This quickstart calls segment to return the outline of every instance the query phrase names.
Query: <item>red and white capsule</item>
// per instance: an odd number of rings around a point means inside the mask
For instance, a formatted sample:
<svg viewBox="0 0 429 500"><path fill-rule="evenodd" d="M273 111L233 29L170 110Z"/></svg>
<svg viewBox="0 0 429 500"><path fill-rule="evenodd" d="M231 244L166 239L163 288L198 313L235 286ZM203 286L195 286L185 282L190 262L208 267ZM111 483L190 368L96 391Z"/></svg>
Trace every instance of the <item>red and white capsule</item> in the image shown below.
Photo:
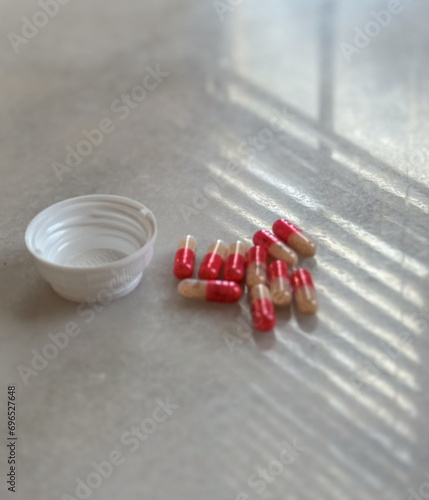
<svg viewBox="0 0 429 500"><path fill-rule="evenodd" d="M193 275L195 263L195 252L196 254L197 243L194 237L188 234L187 236L181 239L178 244L178 248L175 257L173 271L174 275L179 279L184 279L189 278Z"/></svg>
<svg viewBox="0 0 429 500"><path fill-rule="evenodd" d="M273 329L276 323L276 320L273 302L272 302L269 290L266 285L258 284L250 289L251 306L253 323L255 328L261 331L269 331Z"/></svg>
<svg viewBox="0 0 429 500"><path fill-rule="evenodd" d="M289 275L289 271L286 263L280 260L272 261L268 268L269 285L272 302L277 306L286 307L292 302L292 288Z"/></svg>
<svg viewBox="0 0 429 500"><path fill-rule="evenodd" d="M269 231L265 230L260 230L254 234L253 239L254 244L264 247L267 251L270 257L286 262L290 266L296 265L298 258L295 252L291 249L286 246L282 241Z"/></svg>
<svg viewBox="0 0 429 500"><path fill-rule="evenodd" d="M263 247L259 246L254 246L249 249L247 256L247 262L246 283L249 288L259 284L267 284L267 251Z"/></svg>
<svg viewBox="0 0 429 500"><path fill-rule="evenodd" d="M230 245L223 272L223 279L228 280L239 282L243 281L245 275L246 259L247 246L241 241L238 241Z"/></svg>
<svg viewBox="0 0 429 500"><path fill-rule="evenodd" d="M225 260L228 250L226 243L221 240L217 240L208 247L207 253L204 257L199 269L198 275L199 279L206 280L215 280L219 278L224 260Z"/></svg>
<svg viewBox="0 0 429 500"><path fill-rule="evenodd" d="M316 254L317 248L315 243L310 238L303 234L302 230L287 220L285 219L280 219L275 221L272 227L274 234L289 246L295 250L296 252L304 257L312 257Z"/></svg>
<svg viewBox="0 0 429 500"><path fill-rule="evenodd" d="M317 296L313 281L310 272L304 269L298 269L292 273L291 280L294 293L294 297L299 311L303 314L315 314L318 309L318 305Z"/></svg>
<svg viewBox="0 0 429 500"><path fill-rule="evenodd" d="M179 294L187 298L196 299L204 299L211 302L230 303L238 302L242 295L242 290L239 284L233 281L211 280L205 280L187 279L180 282L178 289Z"/></svg>

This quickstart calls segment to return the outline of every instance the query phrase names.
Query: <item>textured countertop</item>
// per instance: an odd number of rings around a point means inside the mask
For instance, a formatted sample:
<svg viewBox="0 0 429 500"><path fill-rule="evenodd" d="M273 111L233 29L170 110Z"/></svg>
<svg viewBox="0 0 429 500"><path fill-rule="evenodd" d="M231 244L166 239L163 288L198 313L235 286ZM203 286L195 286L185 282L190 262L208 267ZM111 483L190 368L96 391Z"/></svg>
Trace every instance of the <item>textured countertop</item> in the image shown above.
<svg viewBox="0 0 429 500"><path fill-rule="evenodd" d="M428 409L429 265L429 62L428 3L423 1L239 0L76 1L51 4L49 17L35 1L0 1L0 172L1 236L0 323L1 497L23 500L117 499L304 500L402 500L428 497L429 445ZM154 258L139 287L129 296L102 307L82 308L57 296L38 275L24 244L24 232L31 219L44 208L65 198L94 193L118 194L143 202L155 213L160 228ZM271 334L254 333L249 326L247 300L232 306L192 303L178 296L171 268L177 240L191 232L199 242L198 260L214 238L248 240L258 228L268 228L280 215L292 219L319 243L318 256L303 263L313 272L320 299L320 313L314 319L302 319L293 311L279 311L277 328ZM18 411L17 494L7 492L7 386L16 385ZM45 346L74 322L80 332L56 353ZM89 150L82 142L95 128L104 131Z"/></svg>

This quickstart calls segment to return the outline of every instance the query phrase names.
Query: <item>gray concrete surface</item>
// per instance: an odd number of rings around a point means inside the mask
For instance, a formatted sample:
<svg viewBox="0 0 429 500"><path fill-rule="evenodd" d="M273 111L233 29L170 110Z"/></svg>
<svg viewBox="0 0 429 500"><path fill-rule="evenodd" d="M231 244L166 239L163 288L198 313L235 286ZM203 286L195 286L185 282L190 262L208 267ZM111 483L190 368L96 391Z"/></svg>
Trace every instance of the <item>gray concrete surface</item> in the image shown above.
<svg viewBox="0 0 429 500"><path fill-rule="evenodd" d="M214 2L210 0L104 1L71 0L37 30L26 27L28 39L19 39L25 21L42 9L34 1L0 1L0 51L1 355L0 372L1 498L52 500L88 497L95 500L238 499L407 500L414 490L427 499L424 473L429 470L428 398L429 150L429 43L427 2L313 0ZM39 211L59 200L90 193L110 193L131 197L148 205L158 217L159 233L155 258L138 289L127 297L91 312L59 298L37 274L24 244L25 227ZM199 260L213 238L248 240L257 228L270 226L279 215L292 218L320 244L317 258L304 264L313 271L322 307L316 320L304 320L291 311L279 312L276 331L265 335L250 332L247 323L248 302L233 306L188 303L179 297L171 270L175 246L181 235L191 232L199 241ZM7 385L16 384L18 407L18 493L7 492ZM111 119L111 132L72 168L65 164L67 145L75 149L84 138L82 131L96 129L103 118ZM39 353L72 321L82 332L25 378L18 371L31 365L35 350ZM136 88L156 65L165 74L158 83L147 77L148 95ZM108 460L115 463L100 481L93 464ZM132 428L144 424L140 442L131 440ZM124 107L117 99L131 91L136 98ZM174 407L166 412L158 405L169 400ZM91 486L75 492L79 479ZM391 8L376 21L373 12Z"/></svg>

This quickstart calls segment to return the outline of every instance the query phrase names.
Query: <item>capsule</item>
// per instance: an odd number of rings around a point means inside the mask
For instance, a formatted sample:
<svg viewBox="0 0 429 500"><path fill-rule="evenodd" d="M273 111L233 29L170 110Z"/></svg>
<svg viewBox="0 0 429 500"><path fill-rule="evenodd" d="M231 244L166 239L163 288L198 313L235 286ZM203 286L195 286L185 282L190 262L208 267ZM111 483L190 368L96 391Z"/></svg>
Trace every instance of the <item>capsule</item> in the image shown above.
<svg viewBox="0 0 429 500"><path fill-rule="evenodd" d="M250 289L251 306L253 322L255 328L261 331L268 331L273 329L276 323L276 320L273 302L272 302L269 290L267 286L262 284L258 284Z"/></svg>
<svg viewBox="0 0 429 500"><path fill-rule="evenodd" d="M246 253L247 249L245 244L241 241L237 241L236 243L231 244L228 250L228 254L225 263L223 274L223 278L226 280L240 282L244 279L246 262Z"/></svg>
<svg viewBox="0 0 429 500"><path fill-rule="evenodd" d="M237 283L232 281L212 280L207 280L185 279L179 283L178 288L179 294L187 298L202 299L212 302L231 303L236 302L242 297L242 289Z"/></svg>
<svg viewBox="0 0 429 500"><path fill-rule="evenodd" d="M315 314L318 309L318 305L317 296L313 281L310 272L304 269L298 269L292 273L291 280L295 300L299 311L303 314Z"/></svg>
<svg viewBox="0 0 429 500"><path fill-rule="evenodd" d="M247 256L247 262L246 283L249 288L259 284L267 284L267 251L263 247L259 246L254 246L249 249Z"/></svg>
<svg viewBox="0 0 429 500"><path fill-rule="evenodd" d="M303 234L302 230L297 227L293 224L285 219L280 219L275 221L272 227L274 234L303 257L312 257L316 254L317 248L315 243L309 238Z"/></svg>
<svg viewBox="0 0 429 500"><path fill-rule="evenodd" d="M298 258L296 254L293 250L289 248L274 235L270 232L266 230L260 230L254 234L253 241L255 245L259 245L263 247L267 250L269 256L277 260L281 260L285 262L290 266L296 265Z"/></svg>
<svg viewBox="0 0 429 500"><path fill-rule="evenodd" d="M220 275L223 263L228 252L228 248L226 244L221 240L217 240L211 244L208 248L207 253L204 258L199 269L198 275L199 279L208 280L216 280Z"/></svg>
<svg viewBox="0 0 429 500"><path fill-rule="evenodd" d="M289 271L286 263L280 260L272 261L268 267L269 285L272 301L275 305L283 307L289 305L292 299L292 289L289 276Z"/></svg>
<svg viewBox="0 0 429 500"><path fill-rule="evenodd" d="M179 279L185 279L191 277L194 271L195 261L195 254L197 246L197 243L194 237L190 235L188 235L181 239L178 244L178 248L175 256L174 265L173 271L175 276Z"/></svg>

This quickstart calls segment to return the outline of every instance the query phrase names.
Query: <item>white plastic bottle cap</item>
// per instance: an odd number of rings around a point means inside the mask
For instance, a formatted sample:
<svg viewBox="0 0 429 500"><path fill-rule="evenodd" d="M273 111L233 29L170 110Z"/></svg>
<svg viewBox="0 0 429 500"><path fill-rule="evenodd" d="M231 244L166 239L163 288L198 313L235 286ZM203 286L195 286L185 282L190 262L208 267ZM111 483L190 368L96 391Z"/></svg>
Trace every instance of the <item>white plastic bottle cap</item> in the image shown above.
<svg viewBox="0 0 429 500"><path fill-rule="evenodd" d="M143 205L133 200L118 196L108 195L90 195L73 198L54 204L37 215L28 226L25 237L27 248L34 257L40 275L47 280L58 294L67 299L79 302L91 301L106 302L124 296L136 288L153 256L153 248L157 233L156 221L152 212Z"/></svg>

